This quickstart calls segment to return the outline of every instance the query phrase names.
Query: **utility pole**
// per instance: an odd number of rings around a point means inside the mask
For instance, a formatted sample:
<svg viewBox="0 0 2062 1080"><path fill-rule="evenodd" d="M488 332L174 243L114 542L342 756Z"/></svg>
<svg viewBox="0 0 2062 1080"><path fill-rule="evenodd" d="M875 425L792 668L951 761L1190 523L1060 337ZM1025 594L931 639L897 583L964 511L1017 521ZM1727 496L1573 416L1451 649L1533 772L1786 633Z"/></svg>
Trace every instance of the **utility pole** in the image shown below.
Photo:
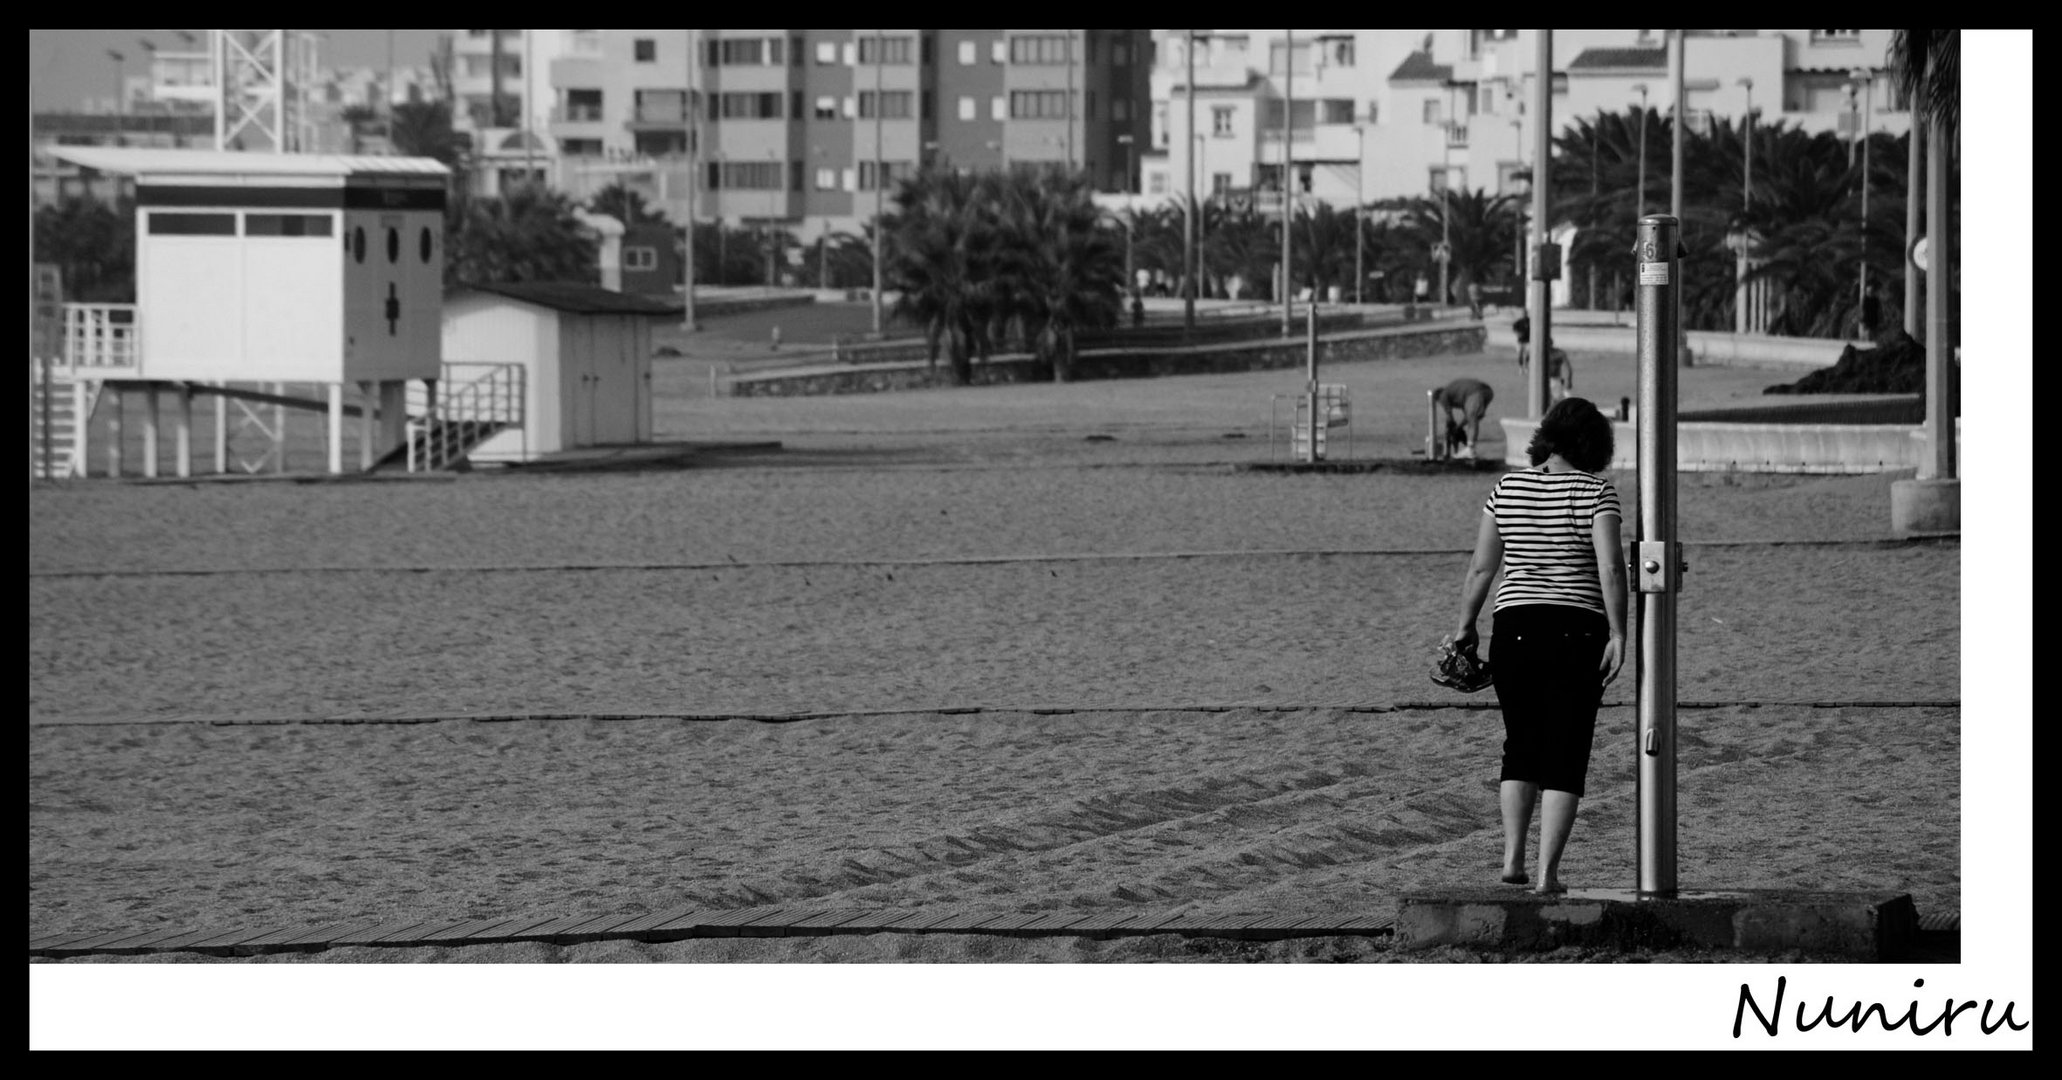
<svg viewBox="0 0 2062 1080"><path fill-rule="evenodd" d="M1193 29L1185 30L1187 81L1184 92L1187 99L1187 132L1184 148L1187 177L1187 197L1184 215L1183 280L1185 338L1193 334L1195 323L1195 270L1196 216L1198 208L1196 200L1195 123L1195 38Z"/></svg>
<svg viewBox="0 0 2062 1080"><path fill-rule="evenodd" d="M1552 30L1538 29L1535 90L1535 130L1534 169L1531 183L1533 260L1531 279L1531 360L1527 372L1528 416L1541 418L1550 405L1548 381L1552 368L1552 278L1558 275L1558 253L1548 251L1552 109Z"/></svg>
<svg viewBox="0 0 2062 1080"><path fill-rule="evenodd" d="M883 172L884 165L882 148L884 104L882 89L883 83L884 39L882 29L875 30L875 101L874 176L875 206L872 251L873 273L873 284L871 289L873 334L877 340L883 333L883 309L882 290L883 286L882 255L885 239L882 228L883 203L885 188Z"/></svg>
<svg viewBox="0 0 2062 1080"><path fill-rule="evenodd" d="M1282 297L1281 327L1284 338L1292 332L1292 281L1291 262L1292 254L1291 221L1294 198L1293 155L1293 30L1285 30L1283 56L1284 98L1282 173L1281 181L1282 241L1281 275Z"/></svg>
<svg viewBox="0 0 2062 1080"><path fill-rule="evenodd" d="M695 56L699 42L695 29L686 30L686 88L684 92L684 108L687 124L687 206L685 232L684 285L684 316L681 330L692 334L697 328L695 305L695 250L694 233L696 218L696 191L701 179L697 165L698 121L698 104L695 79Z"/></svg>

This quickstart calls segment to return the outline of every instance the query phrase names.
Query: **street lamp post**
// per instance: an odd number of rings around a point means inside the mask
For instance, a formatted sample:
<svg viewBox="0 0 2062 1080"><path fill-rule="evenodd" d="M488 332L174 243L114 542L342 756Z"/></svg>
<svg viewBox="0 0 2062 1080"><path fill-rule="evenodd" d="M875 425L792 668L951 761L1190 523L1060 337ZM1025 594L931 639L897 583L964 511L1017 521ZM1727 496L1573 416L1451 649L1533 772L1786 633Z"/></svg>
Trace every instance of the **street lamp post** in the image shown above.
<svg viewBox="0 0 2062 1080"><path fill-rule="evenodd" d="M874 223L872 243L873 282L871 292L872 325L874 337L878 338L883 334L882 257L885 240L882 228L882 218L885 190L883 179L883 120L885 111L883 94L884 38L881 29L876 29L874 37L875 84L874 101L875 123L874 142Z"/></svg>
<svg viewBox="0 0 2062 1080"><path fill-rule="evenodd" d="M1293 108L1294 102L1293 79L1293 30L1285 30L1283 53L1284 109L1282 132L1282 235L1281 280L1282 336L1287 337L1292 333L1292 241L1291 226L1293 199Z"/></svg>
<svg viewBox="0 0 2062 1080"><path fill-rule="evenodd" d="M1748 290L1746 275L1748 268L1748 253L1744 231L1746 227L1745 217L1751 212L1753 170L1753 127L1754 115L1751 99L1753 80L1743 76L1736 81L1746 94L1742 124L1743 136L1743 215L1741 241L1736 250L1736 277L1735 332L1745 334L1750 329Z"/></svg>
<svg viewBox="0 0 2062 1080"><path fill-rule="evenodd" d="M1354 128L1357 139L1356 172L1356 204L1354 218L1354 225L1356 236L1355 259L1355 305L1364 304L1364 246L1365 226L1364 217L1365 207L1364 182L1365 160L1365 125L1356 124Z"/></svg>
<svg viewBox="0 0 2062 1080"><path fill-rule="evenodd" d="M1526 221L1522 202L1517 208L1518 226L1514 231L1514 272L1522 283L1524 277L1525 262L1523 253L1524 237ZM1524 163L1523 125L1522 117L1515 116L1509 121L1514 131L1514 140L1516 148L1515 158L1519 171L1523 171Z"/></svg>
<svg viewBox="0 0 2062 1080"><path fill-rule="evenodd" d="M1196 193L1195 188L1196 170L1193 141L1196 135L1195 99L1195 35L1193 29L1184 29L1187 72L1184 94L1186 99L1187 141L1184 147L1187 195L1184 213L1183 275L1182 284L1184 303L1184 337L1192 336L1195 323L1195 297Z"/></svg>
<svg viewBox="0 0 2062 1080"><path fill-rule="evenodd" d="M1134 135L1128 134L1119 134L1115 140L1126 148L1126 168L1124 186L1126 196L1125 211L1125 290L1129 294L1136 291L1133 250L1134 216L1135 162Z"/></svg>
<svg viewBox="0 0 2062 1080"><path fill-rule="evenodd" d="M696 220L696 191L702 181L697 163L698 145L698 98L695 81L695 56L698 44L696 30L689 29L687 33L686 64L686 86L684 90L684 107L687 124L687 182L685 236L683 267L683 295L684 305L682 331L692 333L697 329L695 302L696 256L694 231Z"/></svg>
<svg viewBox="0 0 2062 1080"><path fill-rule="evenodd" d="M1195 283L1194 295L1201 299L1207 290L1208 270L1204 253L1207 243L1207 207L1215 191L1213 183L1209 194L1199 198L1195 205L1195 230L1194 235L1195 257L1194 271ZM1194 136L1191 158L1198 175L1206 175L1208 136L1200 132Z"/></svg>
<svg viewBox="0 0 2062 1080"><path fill-rule="evenodd" d="M1648 108L1648 86L1640 82L1631 88L1640 95L1640 109L1638 131L1638 183L1635 222L1644 218L1646 161L1646 141L1645 137Z"/></svg>
<svg viewBox="0 0 2062 1080"><path fill-rule="evenodd" d="M116 76L114 102L116 116L124 115L125 110L123 90L125 57L123 53L109 48L106 53L115 63Z"/></svg>
<svg viewBox="0 0 2062 1080"><path fill-rule="evenodd" d="M1864 321L1862 328L1864 336L1872 335L1875 328L1868 320L1868 293L1867 274L1869 179L1869 128L1872 124L1873 71L1866 68L1855 68L1850 73L1851 82L1847 86L1851 109L1857 84L1862 89L1863 111L1857 136L1861 146L1862 193L1861 210L1861 245L1858 275L1858 314Z"/></svg>

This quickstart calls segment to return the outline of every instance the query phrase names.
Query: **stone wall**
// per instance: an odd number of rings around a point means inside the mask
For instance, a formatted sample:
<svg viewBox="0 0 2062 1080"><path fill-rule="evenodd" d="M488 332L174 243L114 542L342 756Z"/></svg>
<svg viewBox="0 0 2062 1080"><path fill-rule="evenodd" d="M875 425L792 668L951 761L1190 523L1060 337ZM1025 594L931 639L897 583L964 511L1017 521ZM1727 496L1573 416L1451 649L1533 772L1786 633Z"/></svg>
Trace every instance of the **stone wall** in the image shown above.
<svg viewBox="0 0 2062 1080"><path fill-rule="evenodd" d="M1307 339L1301 337L1182 348L1090 350L1077 357L1073 378L1087 380L1299 368L1307 363ZM727 385L731 396L793 396L890 391L950 385L948 367L942 359L935 370L925 363L854 365L734 378ZM1469 324L1396 327L1323 336L1318 343L1320 364L1479 352L1484 348L1482 325ZM1050 381L1047 365L1029 356L1003 356L973 367L973 385Z"/></svg>

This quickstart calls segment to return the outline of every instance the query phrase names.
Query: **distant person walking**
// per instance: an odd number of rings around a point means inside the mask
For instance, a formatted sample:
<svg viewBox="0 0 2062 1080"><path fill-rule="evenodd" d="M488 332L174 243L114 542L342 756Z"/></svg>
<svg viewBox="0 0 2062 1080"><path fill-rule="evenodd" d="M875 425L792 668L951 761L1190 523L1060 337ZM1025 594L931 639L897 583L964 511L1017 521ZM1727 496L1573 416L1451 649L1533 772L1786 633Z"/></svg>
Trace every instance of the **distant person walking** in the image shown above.
<svg viewBox="0 0 2062 1080"><path fill-rule="evenodd" d="M1417 305L1423 306L1429 298L1430 292L1430 284L1426 277L1421 273L1416 278L1414 284L1414 294Z"/></svg>
<svg viewBox="0 0 2062 1080"><path fill-rule="evenodd" d="M1457 459L1472 460L1476 458L1481 421L1494 397L1494 391L1489 385L1471 377L1456 378L1434 393L1434 404L1441 409L1445 419L1444 436L1448 453Z"/></svg>
<svg viewBox="0 0 2062 1080"><path fill-rule="evenodd" d="M1621 573L1620 505L1607 470L1614 452L1612 424L1586 399L1570 398L1553 405L1540 420L1527 451L1532 468L1501 476L1485 503L1474 553L1464 578L1459 616L1448 646L1472 650L1478 642L1476 619L1500 568L1505 576L1496 598L1489 665L1505 728L1499 791L1504 834L1501 880L1509 884L1527 884L1526 838L1538 799L1540 831L1537 893L1563 892L1557 871L1583 794L1602 690L1618 675L1625 657L1626 586Z"/></svg>
<svg viewBox="0 0 2062 1080"><path fill-rule="evenodd" d="M1526 365L1528 357L1527 351L1531 324L1529 317L1529 313L1521 310L1520 316L1511 324L1517 343L1517 362L1522 370Z"/></svg>
<svg viewBox="0 0 2062 1080"><path fill-rule="evenodd" d="M1473 319L1479 320L1483 317L1484 305L1484 291L1480 283L1472 280L1468 283L1466 290Z"/></svg>

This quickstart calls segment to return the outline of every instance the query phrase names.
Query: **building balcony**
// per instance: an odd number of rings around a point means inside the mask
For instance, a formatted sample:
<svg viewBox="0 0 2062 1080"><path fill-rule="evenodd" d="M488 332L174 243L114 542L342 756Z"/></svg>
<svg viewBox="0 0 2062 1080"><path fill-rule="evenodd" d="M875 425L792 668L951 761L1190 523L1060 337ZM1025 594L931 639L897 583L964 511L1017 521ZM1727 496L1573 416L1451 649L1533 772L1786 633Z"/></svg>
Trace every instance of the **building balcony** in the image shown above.
<svg viewBox="0 0 2062 1080"><path fill-rule="evenodd" d="M1465 149L1469 144L1469 125L1456 122L1449 122L1445 127L1445 145L1450 149Z"/></svg>
<svg viewBox="0 0 2062 1080"><path fill-rule="evenodd" d="M551 110L549 118L552 123L599 123L604 121L604 111L601 105L558 105Z"/></svg>

